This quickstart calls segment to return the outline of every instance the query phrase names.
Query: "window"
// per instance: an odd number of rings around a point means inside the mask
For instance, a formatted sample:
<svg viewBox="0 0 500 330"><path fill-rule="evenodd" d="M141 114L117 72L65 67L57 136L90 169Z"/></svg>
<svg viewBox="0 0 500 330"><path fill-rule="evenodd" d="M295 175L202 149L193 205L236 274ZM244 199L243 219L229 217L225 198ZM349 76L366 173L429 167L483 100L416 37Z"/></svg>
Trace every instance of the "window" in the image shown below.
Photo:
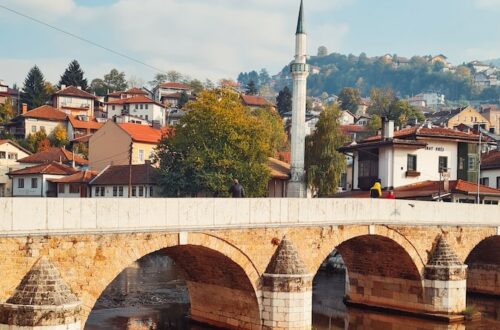
<svg viewBox="0 0 500 330"><path fill-rule="evenodd" d="M132 188L132 194L131 194L134 198L136 195L136 188L138 187L134 186Z"/></svg>
<svg viewBox="0 0 500 330"><path fill-rule="evenodd" d="M448 172L448 157L442 156L440 156L439 159L438 171L439 173L443 173Z"/></svg>
<svg viewBox="0 0 500 330"><path fill-rule="evenodd" d="M6 157L6 152L4 152L0 151L0 159L5 159Z"/></svg>
<svg viewBox="0 0 500 330"><path fill-rule="evenodd" d="M79 184L70 184L69 187L69 192L72 194L79 194L80 192L80 188Z"/></svg>
<svg viewBox="0 0 500 330"><path fill-rule="evenodd" d="M36 132L36 126L35 125L31 127L31 130L33 133Z"/></svg>
<svg viewBox="0 0 500 330"><path fill-rule="evenodd" d="M100 187L95 187L95 195L96 197L100 195Z"/></svg>
<svg viewBox="0 0 500 330"><path fill-rule="evenodd" d="M148 120L148 115L145 115L145 119Z"/></svg>
<svg viewBox="0 0 500 330"><path fill-rule="evenodd" d="M118 188L117 186L113 186L113 196L116 197L117 196Z"/></svg>
<svg viewBox="0 0 500 330"><path fill-rule="evenodd" d="M140 163L144 162L144 150L140 149L138 154L139 158L139 162L142 162Z"/></svg>
<svg viewBox="0 0 500 330"><path fill-rule="evenodd" d="M469 155L468 158L468 167L469 171L476 171L477 159L476 155Z"/></svg>
<svg viewBox="0 0 500 330"><path fill-rule="evenodd" d="M485 186L489 186L489 178L487 177L485 178L480 178L480 184Z"/></svg>
<svg viewBox="0 0 500 330"><path fill-rule="evenodd" d="M143 108L143 104L140 104L140 108L142 111Z"/></svg>
<svg viewBox="0 0 500 330"><path fill-rule="evenodd" d="M154 194L153 193L154 191L153 186L150 186L149 191L149 197L153 197Z"/></svg>
<svg viewBox="0 0 500 330"><path fill-rule="evenodd" d="M58 184L58 193L63 194L65 193L65 184Z"/></svg>
<svg viewBox="0 0 500 330"><path fill-rule="evenodd" d="M112 110L115 110L115 105L113 105L112 108Z"/></svg>
<svg viewBox="0 0 500 330"><path fill-rule="evenodd" d="M36 178L32 178L31 181L31 188L36 189L38 186L38 179Z"/></svg>
<svg viewBox="0 0 500 330"><path fill-rule="evenodd" d="M24 188L24 178L18 178L18 188Z"/></svg>
<svg viewBox="0 0 500 330"><path fill-rule="evenodd" d="M417 171L417 156L415 155L407 155L407 171Z"/></svg>
<svg viewBox="0 0 500 330"><path fill-rule="evenodd" d="M100 194L103 198L105 195L105 187L100 187Z"/></svg>
<svg viewBox="0 0 500 330"><path fill-rule="evenodd" d="M500 189L500 176L496 178L496 189Z"/></svg>
<svg viewBox="0 0 500 330"><path fill-rule="evenodd" d="M8 159L13 160L17 160L18 158L18 154L16 153L9 153L8 155Z"/></svg>
<svg viewBox="0 0 500 330"><path fill-rule="evenodd" d="M143 186L139 186L139 195L140 197L144 196L144 187Z"/></svg>
<svg viewBox="0 0 500 330"><path fill-rule="evenodd" d="M135 104L135 109L138 109L138 104Z"/></svg>
<svg viewBox="0 0 500 330"><path fill-rule="evenodd" d="M148 109L148 104L145 104L145 109Z"/></svg>
<svg viewBox="0 0 500 330"><path fill-rule="evenodd" d="M498 205L498 201L496 200L485 200L484 199L483 204L488 205Z"/></svg>
<svg viewBox="0 0 500 330"><path fill-rule="evenodd" d="M124 190L123 186L119 186L121 187L118 187L118 193L120 197L122 197L124 192Z"/></svg>

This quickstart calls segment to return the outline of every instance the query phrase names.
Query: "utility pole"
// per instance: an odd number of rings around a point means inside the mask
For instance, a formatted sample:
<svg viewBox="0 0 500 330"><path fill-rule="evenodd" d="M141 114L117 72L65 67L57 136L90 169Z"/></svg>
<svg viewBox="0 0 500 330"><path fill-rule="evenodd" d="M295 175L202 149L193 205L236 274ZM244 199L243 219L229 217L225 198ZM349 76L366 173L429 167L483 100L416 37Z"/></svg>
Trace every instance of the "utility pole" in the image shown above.
<svg viewBox="0 0 500 330"><path fill-rule="evenodd" d="M129 148L129 171L128 190L128 198L131 198L132 177L132 159L133 147L133 143L131 140Z"/></svg>
<svg viewBox="0 0 500 330"><path fill-rule="evenodd" d="M482 134L482 130L480 125L478 125L478 129L480 133L479 136L478 158L477 177L477 204L480 204L480 180L481 172L480 174L481 168L481 146Z"/></svg>

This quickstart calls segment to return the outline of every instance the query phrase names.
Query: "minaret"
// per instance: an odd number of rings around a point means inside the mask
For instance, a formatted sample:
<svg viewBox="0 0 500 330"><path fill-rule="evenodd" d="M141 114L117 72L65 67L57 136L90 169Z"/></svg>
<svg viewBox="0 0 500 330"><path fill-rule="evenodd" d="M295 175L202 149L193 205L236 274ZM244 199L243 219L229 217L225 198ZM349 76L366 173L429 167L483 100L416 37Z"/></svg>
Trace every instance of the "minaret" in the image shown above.
<svg viewBox="0 0 500 330"><path fill-rule="evenodd" d="M306 106L307 78L309 73L309 69L306 63L307 55L307 36L304 30L304 23L303 0L301 0L300 10L299 15L296 33L295 59L291 65L290 69L293 79L292 117L291 142L291 178L288 183L287 193L287 197L305 198L307 194L306 189L304 164L305 150L305 118Z"/></svg>

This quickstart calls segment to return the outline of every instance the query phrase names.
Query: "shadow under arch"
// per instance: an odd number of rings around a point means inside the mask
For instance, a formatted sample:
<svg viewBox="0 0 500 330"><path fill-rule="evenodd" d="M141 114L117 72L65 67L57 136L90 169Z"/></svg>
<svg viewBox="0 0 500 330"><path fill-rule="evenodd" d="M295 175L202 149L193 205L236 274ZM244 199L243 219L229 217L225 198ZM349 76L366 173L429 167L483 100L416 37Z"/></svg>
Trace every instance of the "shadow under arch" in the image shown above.
<svg viewBox="0 0 500 330"><path fill-rule="evenodd" d="M335 247L345 263L347 286L346 284L345 300L351 304L402 310L420 311L424 310L424 290L421 272L415 263L415 259L408 253L407 249L394 240L385 236L367 234L353 237L345 240Z"/></svg>
<svg viewBox="0 0 500 330"><path fill-rule="evenodd" d="M200 233L189 233L187 244L154 244L149 241L149 246L139 253L134 254L140 256L127 258L118 264L114 263L110 267L105 279L101 280L102 286L92 297L92 307L85 311L82 319L85 324L95 304L105 290L122 271L134 262L152 254L160 254L170 257L181 269L187 284L191 309L190 317L197 321L219 327L250 328L261 325L261 305L260 296L256 288L258 284L258 274L246 255L229 243L214 236ZM123 251L123 255L128 255L127 251Z"/></svg>
<svg viewBox="0 0 500 330"><path fill-rule="evenodd" d="M471 251L465 259L465 263L468 267L467 274L467 290L471 292L500 296L500 282L498 278L500 273L500 235L491 236L480 241Z"/></svg>

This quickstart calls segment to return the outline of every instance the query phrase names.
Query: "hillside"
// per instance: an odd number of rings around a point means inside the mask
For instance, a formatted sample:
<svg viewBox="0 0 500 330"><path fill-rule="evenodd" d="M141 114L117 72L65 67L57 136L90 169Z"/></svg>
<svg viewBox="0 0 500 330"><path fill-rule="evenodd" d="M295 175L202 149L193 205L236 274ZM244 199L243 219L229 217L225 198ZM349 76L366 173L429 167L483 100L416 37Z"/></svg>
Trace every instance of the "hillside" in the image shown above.
<svg viewBox="0 0 500 330"><path fill-rule="evenodd" d="M500 67L500 58L496 58L498 59L492 59L484 61L483 62L491 64L497 67Z"/></svg>

